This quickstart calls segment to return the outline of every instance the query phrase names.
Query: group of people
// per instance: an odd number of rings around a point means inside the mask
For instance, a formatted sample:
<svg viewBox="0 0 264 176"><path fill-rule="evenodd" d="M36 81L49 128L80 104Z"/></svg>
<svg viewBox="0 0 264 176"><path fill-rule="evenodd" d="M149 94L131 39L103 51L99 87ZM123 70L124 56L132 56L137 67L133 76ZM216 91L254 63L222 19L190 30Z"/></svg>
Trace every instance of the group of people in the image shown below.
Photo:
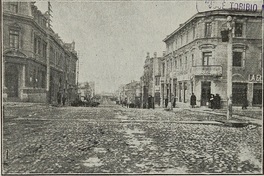
<svg viewBox="0 0 264 176"><path fill-rule="evenodd" d="M67 99L67 95L65 89L63 91L59 90L57 93L57 97L58 105L61 105L62 102L63 105L64 106Z"/></svg>
<svg viewBox="0 0 264 176"><path fill-rule="evenodd" d="M221 96L220 98L219 94L213 95L215 94L211 94L210 96L209 103L209 108L214 109L220 109L221 107ZM193 92L190 99L190 104L192 108L194 108L196 104L196 97Z"/></svg>
<svg viewBox="0 0 264 176"><path fill-rule="evenodd" d="M215 94L211 94L209 101L209 107L212 109L220 109L221 107L221 99L219 95L220 94L213 95Z"/></svg>
<svg viewBox="0 0 264 176"><path fill-rule="evenodd" d="M168 109L166 110L171 110L176 107L176 97L173 95L172 95L170 100L167 98L165 98L165 107Z"/></svg>

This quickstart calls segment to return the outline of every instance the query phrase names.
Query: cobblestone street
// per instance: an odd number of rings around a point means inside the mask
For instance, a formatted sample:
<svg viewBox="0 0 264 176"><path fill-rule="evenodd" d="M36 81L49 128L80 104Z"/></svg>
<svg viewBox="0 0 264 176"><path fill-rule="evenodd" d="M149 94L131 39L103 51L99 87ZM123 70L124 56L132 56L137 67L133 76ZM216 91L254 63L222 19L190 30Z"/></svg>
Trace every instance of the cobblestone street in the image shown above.
<svg viewBox="0 0 264 176"><path fill-rule="evenodd" d="M84 107L53 107L39 104L30 106L5 106L3 124L3 167L4 173L157 173L161 174L200 173L261 173L262 161L261 157L262 133L262 127L257 126L238 128L224 126L220 124L202 123L203 121L223 120L225 117L212 114L206 114L180 109L175 112L169 112L158 109L130 109L115 105L101 106L96 108ZM197 121L201 123L192 123Z"/></svg>

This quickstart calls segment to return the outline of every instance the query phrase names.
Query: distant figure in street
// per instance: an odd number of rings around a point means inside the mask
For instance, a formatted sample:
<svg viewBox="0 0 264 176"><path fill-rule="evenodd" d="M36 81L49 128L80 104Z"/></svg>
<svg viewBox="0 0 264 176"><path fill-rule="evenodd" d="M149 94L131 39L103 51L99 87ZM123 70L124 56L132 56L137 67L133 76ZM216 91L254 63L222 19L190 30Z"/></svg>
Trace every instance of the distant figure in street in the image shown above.
<svg viewBox="0 0 264 176"><path fill-rule="evenodd" d="M218 95L220 94L216 94L215 98L214 96L214 101L215 109L220 109L221 107L221 97Z"/></svg>
<svg viewBox="0 0 264 176"><path fill-rule="evenodd" d="M166 109L169 111L173 110L172 105L171 101L170 103L169 101Z"/></svg>
<svg viewBox="0 0 264 176"><path fill-rule="evenodd" d="M172 95L171 100L173 109L174 108L175 108L176 103L176 99L174 95Z"/></svg>
<svg viewBox="0 0 264 176"><path fill-rule="evenodd" d="M243 100L242 105L242 109L247 109L248 105L248 101L246 97L244 97Z"/></svg>
<svg viewBox="0 0 264 176"><path fill-rule="evenodd" d="M213 109L215 109L215 104L214 101L215 103L214 99L214 95L212 93L209 100L210 104L210 108Z"/></svg>
<svg viewBox="0 0 264 176"><path fill-rule="evenodd" d="M152 108L152 97L153 96L149 95L148 100L148 109Z"/></svg>
<svg viewBox="0 0 264 176"><path fill-rule="evenodd" d="M131 104L130 98L128 98L127 101L127 108L130 108L130 104Z"/></svg>
<svg viewBox="0 0 264 176"><path fill-rule="evenodd" d="M165 108L167 108L168 104L168 98L165 98Z"/></svg>
<svg viewBox="0 0 264 176"><path fill-rule="evenodd" d="M193 92L190 99L190 104L192 108L194 108L196 104L196 97Z"/></svg>
<svg viewBox="0 0 264 176"><path fill-rule="evenodd" d="M126 97L123 103L126 108L127 105L127 99Z"/></svg>
<svg viewBox="0 0 264 176"><path fill-rule="evenodd" d="M61 94L60 89L57 93L57 97L58 105L62 104L61 103Z"/></svg>
<svg viewBox="0 0 264 176"><path fill-rule="evenodd" d="M65 88L62 96L62 101L64 107L67 97L65 90Z"/></svg>

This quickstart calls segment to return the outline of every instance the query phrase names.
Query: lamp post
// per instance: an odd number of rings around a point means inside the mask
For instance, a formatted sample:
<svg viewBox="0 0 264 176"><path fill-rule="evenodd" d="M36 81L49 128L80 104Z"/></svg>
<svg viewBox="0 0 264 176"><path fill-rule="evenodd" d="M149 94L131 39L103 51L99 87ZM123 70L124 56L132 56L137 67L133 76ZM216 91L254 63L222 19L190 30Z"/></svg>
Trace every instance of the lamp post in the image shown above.
<svg viewBox="0 0 264 176"><path fill-rule="evenodd" d="M227 19L227 23L228 37L227 52L227 120L231 119L232 117L232 68L233 54L232 47L233 37L232 39L233 20L231 16L228 16Z"/></svg>

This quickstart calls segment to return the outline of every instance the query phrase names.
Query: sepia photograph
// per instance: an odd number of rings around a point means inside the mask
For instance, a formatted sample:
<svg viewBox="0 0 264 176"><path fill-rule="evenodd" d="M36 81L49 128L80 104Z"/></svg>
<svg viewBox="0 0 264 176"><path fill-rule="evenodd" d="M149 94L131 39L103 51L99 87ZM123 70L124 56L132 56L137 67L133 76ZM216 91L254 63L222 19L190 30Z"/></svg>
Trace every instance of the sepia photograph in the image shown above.
<svg viewBox="0 0 264 176"><path fill-rule="evenodd" d="M78 0L25 0L2 0L1 5L1 163L1 175L153 175L263 175L263 58L264 4L262 0Z"/></svg>

